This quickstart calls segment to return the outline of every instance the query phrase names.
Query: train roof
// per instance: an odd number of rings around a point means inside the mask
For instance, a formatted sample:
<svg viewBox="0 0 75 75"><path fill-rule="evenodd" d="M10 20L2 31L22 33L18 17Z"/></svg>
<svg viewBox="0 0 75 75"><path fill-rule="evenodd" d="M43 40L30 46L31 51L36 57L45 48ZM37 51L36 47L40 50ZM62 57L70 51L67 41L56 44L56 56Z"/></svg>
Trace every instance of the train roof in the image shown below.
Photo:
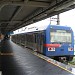
<svg viewBox="0 0 75 75"><path fill-rule="evenodd" d="M53 27L64 27L64 28L68 26L55 25L50 25L49 22L45 22L41 21L42 22L39 22L26 26L21 30L23 31L19 31L17 34L25 33L30 32L39 31L46 30L48 26ZM70 27L69 26L69 28L70 28Z"/></svg>
<svg viewBox="0 0 75 75"><path fill-rule="evenodd" d="M44 30L49 26L49 22L45 23L44 21L39 21L41 22L37 22L24 27L22 31L18 32L17 34L30 32L38 31L41 30L39 31ZM14 34L15 34L15 33L14 32Z"/></svg>

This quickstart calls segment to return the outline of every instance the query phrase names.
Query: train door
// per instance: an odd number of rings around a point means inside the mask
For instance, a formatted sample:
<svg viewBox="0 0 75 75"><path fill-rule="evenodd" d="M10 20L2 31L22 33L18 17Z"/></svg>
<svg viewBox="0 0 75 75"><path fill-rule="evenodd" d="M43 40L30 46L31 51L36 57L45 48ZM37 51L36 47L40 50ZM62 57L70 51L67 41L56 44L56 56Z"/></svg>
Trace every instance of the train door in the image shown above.
<svg viewBox="0 0 75 75"><path fill-rule="evenodd" d="M36 43L37 50L38 52L43 53L43 38L42 33L38 33L36 37L36 41L37 45Z"/></svg>

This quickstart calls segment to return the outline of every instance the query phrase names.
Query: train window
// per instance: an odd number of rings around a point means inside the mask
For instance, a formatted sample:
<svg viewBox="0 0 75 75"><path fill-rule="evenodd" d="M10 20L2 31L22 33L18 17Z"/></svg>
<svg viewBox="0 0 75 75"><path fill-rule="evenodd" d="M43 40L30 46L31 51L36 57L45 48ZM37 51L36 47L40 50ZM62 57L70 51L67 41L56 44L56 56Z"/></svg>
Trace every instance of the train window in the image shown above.
<svg viewBox="0 0 75 75"><path fill-rule="evenodd" d="M58 43L56 42L63 43L63 42L66 43L71 43L72 42L71 38L72 40L71 35L71 31L67 30L52 30L51 28L50 34L51 38L50 40L51 42L55 42Z"/></svg>
<svg viewBox="0 0 75 75"><path fill-rule="evenodd" d="M27 34L26 36L27 42L32 42L33 44L34 40L34 34Z"/></svg>

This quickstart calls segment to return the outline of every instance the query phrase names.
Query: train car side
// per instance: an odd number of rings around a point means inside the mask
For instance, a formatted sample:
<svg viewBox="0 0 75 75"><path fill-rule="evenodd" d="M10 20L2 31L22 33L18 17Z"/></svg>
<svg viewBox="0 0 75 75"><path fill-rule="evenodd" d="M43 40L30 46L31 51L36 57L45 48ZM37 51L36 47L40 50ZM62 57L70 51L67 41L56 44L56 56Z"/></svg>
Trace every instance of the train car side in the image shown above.
<svg viewBox="0 0 75 75"><path fill-rule="evenodd" d="M60 26L47 25L46 28L45 26L43 30L42 27L37 28L39 27L34 27L28 28L31 30L31 28L36 28L36 30L28 31L27 33L27 31L23 33L14 35L12 36L12 40L17 43L26 47L31 48L31 49L43 54L47 56L51 57L55 59L59 59L60 57L64 57L68 60L66 61L71 61L73 59L74 51L74 37L72 29L70 27Z"/></svg>

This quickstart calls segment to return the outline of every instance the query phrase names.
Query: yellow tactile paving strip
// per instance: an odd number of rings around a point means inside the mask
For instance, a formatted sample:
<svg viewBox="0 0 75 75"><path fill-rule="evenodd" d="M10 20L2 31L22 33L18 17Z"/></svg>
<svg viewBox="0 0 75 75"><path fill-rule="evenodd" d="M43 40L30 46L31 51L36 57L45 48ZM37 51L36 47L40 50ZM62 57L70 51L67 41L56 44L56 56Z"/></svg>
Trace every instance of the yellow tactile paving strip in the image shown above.
<svg viewBox="0 0 75 75"><path fill-rule="evenodd" d="M0 51L0 55L14 55L14 53L1 53Z"/></svg>
<svg viewBox="0 0 75 75"><path fill-rule="evenodd" d="M71 67L62 63L52 59L43 55L33 51L30 52L35 55L48 62L56 66L57 66L62 69L70 73L75 75L75 73L71 71ZM60 64L61 64L65 66L65 69L64 67L59 65Z"/></svg>

